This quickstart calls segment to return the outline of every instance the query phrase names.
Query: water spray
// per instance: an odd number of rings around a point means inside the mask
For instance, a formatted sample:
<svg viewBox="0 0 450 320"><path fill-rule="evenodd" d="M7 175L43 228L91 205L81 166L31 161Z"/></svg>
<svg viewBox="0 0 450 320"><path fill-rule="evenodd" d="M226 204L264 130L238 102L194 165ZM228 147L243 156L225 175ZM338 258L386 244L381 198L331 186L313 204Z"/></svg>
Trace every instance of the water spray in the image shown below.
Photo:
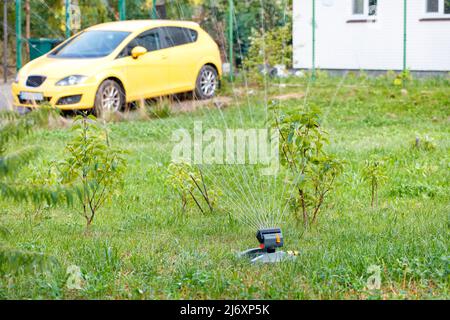
<svg viewBox="0 0 450 320"><path fill-rule="evenodd" d="M250 249L240 253L240 257L245 257L250 258L252 263L274 263L289 260L293 260L297 256L298 252L291 252L277 251L277 249L282 248L284 244L283 234L280 228L271 228L267 229L261 229L256 232L256 237L260 244L258 248Z"/></svg>

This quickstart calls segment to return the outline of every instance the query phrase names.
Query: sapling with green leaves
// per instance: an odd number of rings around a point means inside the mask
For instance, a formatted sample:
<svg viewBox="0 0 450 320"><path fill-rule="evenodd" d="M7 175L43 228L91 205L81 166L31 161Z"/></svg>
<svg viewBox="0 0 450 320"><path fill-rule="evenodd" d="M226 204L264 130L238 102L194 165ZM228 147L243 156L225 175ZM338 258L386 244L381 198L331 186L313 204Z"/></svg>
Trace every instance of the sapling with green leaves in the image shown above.
<svg viewBox="0 0 450 320"><path fill-rule="evenodd" d="M3 201L7 199L16 202L32 203L34 206L53 205L65 200L71 192L53 184L45 184L38 180L31 181L22 178L22 174L27 168L31 161L35 160L42 148L35 145L28 145L21 147L25 139L37 130L46 127L50 119L55 115L54 111L44 106L39 110L21 116L15 112L0 112L0 197ZM27 271L47 270L57 261L53 258L41 254L22 250L8 246L0 241L0 274L5 272L12 273ZM11 237L11 233L5 226L0 226L0 239Z"/></svg>
<svg viewBox="0 0 450 320"><path fill-rule="evenodd" d="M204 215L206 211L203 206L206 204L210 212L213 212L217 202L220 192L212 188L208 188L205 179L203 171L199 167L195 166L194 167L187 163L183 162L174 162L169 165L168 172L167 182L180 197L183 211L185 211L190 199L191 199Z"/></svg>
<svg viewBox="0 0 450 320"><path fill-rule="evenodd" d="M313 106L307 109L289 109L277 104L270 107L274 112L273 126L279 131L281 141L280 145L281 157L281 162L286 171L288 181L294 189L289 199L293 203L297 219L302 220L305 226L315 223L326 198L333 189L336 179L343 172L343 162L327 152L325 147L328 143L327 133L323 129L320 123L320 112L318 108Z"/></svg>
<svg viewBox="0 0 450 320"><path fill-rule="evenodd" d="M48 204L55 204L61 200L65 199L70 192L56 185L50 184L45 184L37 180L32 181L25 179L18 179L19 174L26 168L29 163L35 159L42 149L42 146L32 145L28 145L21 147L22 141L40 128L47 126L49 119L55 115L54 111L43 106L40 110L28 113L27 115L22 116L14 112L4 112L0 113L0 197L22 202L31 202L37 204L47 203Z"/></svg>
<svg viewBox="0 0 450 320"><path fill-rule="evenodd" d="M380 185L386 181L387 177L385 173L385 162L380 159L371 159L367 160L363 171L363 178L370 184L371 192L371 207L373 208L378 206L378 197L379 189Z"/></svg>
<svg viewBox="0 0 450 320"><path fill-rule="evenodd" d="M82 208L82 214L86 221L87 229L91 225L98 211L115 193L120 191L123 185L123 176L126 167L125 154L123 150L111 146L109 136L107 129L100 125L94 116L91 115L87 116L76 116L72 130L74 136L68 144L65 149L66 158L58 166L61 177L61 183L67 185L72 185L77 187L78 195Z"/></svg>

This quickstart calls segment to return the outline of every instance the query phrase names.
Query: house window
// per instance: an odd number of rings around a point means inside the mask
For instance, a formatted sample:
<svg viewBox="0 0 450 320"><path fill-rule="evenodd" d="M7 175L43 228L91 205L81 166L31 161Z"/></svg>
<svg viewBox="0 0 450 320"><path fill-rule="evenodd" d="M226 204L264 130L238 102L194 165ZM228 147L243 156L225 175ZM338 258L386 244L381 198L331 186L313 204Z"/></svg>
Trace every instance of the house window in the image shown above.
<svg viewBox="0 0 450 320"><path fill-rule="evenodd" d="M377 14L377 0L369 0L369 16L376 16Z"/></svg>
<svg viewBox="0 0 450 320"><path fill-rule="evenodd" d="M450 14L450 0L426 0L426 13L431 14L438 14L436 15L443 14Z"/></svg>
<svg viewBox="0 0 450 320"><path fill-rule="evenodd" d="M360 15L364 14L364 4L365 0L353 0L353 14L356 15Z"/></svg>
<svg viewBox="0 0 450 320"><path fill-rule="evenodd" d="M364 0L353 0L353 14L364 14Z"/></svg>
<svg viewBox="0 0 450 320"><path fill-rule="evenodd" d="M438 13L439 11L439 0L427 0L427 13Z"/></svg>
<svg viewBox="0 0 450 320"><path fill-rule="evenodd" d="M359 15L376 16L377 14L377 8L378 0L353 0L352 14L355 15Z"/></svg>

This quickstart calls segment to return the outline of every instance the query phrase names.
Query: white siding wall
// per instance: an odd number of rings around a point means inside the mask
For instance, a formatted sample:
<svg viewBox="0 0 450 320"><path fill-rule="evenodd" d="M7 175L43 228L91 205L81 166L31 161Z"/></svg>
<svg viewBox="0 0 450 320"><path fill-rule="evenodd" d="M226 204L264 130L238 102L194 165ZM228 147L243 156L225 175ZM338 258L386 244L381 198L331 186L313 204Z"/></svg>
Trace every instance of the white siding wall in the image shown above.
<svg viewBox="0 0 450 320"><path fill-rule="evenodd" d="M316 67L324 69L355 69L378 70L401 70L403 65L403 0L378 0L378 14L375 22L359 23L347 23L348 20L355 19L351 14L352 0L316 0ZM407 66L412 70L441 71L450 71L450 21L418 21L425 16L425 0L408 0L408 29ZM312 0L294 0L294 68L312 68Z"/></svg>
<svg viewBox="0 0 450 320"><path fill-rule="evenodd" d="M450 71L450 21L418 21L425 17L425 1L419 0L409 0L408 15L408 28L407 65L412 70Z"/></svg>

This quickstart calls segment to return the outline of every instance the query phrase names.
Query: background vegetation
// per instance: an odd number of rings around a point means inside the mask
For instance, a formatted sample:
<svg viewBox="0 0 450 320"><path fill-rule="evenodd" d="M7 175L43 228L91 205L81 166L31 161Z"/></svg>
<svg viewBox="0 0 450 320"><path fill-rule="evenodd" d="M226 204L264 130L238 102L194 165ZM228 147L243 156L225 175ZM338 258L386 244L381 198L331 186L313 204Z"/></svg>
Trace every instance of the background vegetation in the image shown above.
<svg viewBox="0 0 450 320"><path fill-rule="evenodd" d="M250 46L250 35L259 34L287 24L291 18L291 0L266 1L254 0L245 1L234 1L235 9L234 21L235 25L234 38L235 63L241 64L244 57L246 57ZM201 24L216 41L220 47L224 60L227 61L228 49L228 20L229 0L157 0L158 14L170 19L192 20ZM65 39L65 15L64 0L23 0L22 23L22 35L24 42L23 54L26 60L28 49L25 39L32 38L44 38ZM115 21L119 20L118 0L71 0L78 4L81 12L81 29L104 22ZM150 19L152 15L152 0L128 0L126 7L127 19ZM9 58L9 66L15 66L15 1L10 1L8 7ZM0 41L3 41L3 28L0 28ZM3 22L3 6L0 12L0 18ZM14 73L13 67L11 73Z"/></svg>

